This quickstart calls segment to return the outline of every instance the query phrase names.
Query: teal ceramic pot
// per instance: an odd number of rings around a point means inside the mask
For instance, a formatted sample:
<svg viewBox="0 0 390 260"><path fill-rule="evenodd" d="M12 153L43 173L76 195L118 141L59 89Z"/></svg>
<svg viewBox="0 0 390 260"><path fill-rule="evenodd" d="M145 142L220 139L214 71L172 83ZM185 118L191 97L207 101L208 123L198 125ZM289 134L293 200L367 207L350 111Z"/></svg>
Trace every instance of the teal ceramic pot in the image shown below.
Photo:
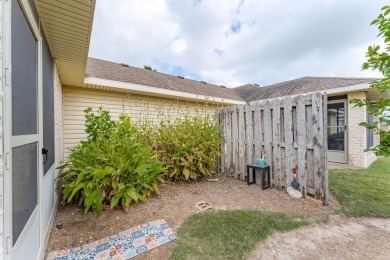
<svg viewBox="0 0 390 260"><path fill-rule="evenodd" d="M265 160L261 159L257 159L257 165L260 166L265 166Z"/></svg>

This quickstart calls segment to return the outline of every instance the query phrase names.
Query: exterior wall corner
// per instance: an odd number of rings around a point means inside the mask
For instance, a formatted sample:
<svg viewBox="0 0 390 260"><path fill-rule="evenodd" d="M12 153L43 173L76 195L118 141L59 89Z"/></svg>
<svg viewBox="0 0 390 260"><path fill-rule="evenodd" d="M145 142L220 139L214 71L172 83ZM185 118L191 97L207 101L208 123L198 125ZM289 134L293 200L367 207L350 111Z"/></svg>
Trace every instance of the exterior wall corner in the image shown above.
<svg viewBox="0 0 390 260"><path fill-rule="evenodd" d="M54 119L54 127L55 147L56 151L55 152L55 167L57 168L64 159L64 139L63 116L63 88L60 79L57 67L55 64L54 73L54 114L55 112ZM58 170L55 170L55 179L57 176Z"/></svg>
<svg viewBox="0 0 390 260"><path fill-rule="evenodd" d="M354 98L361 99L366 99L366 92L354 92L352 93L348 93L348 165L359 167L367 167L366 153L363 151L366 147L366 129L358 124L361 122L366 121L366 107L355 107L355 105L349 103L350 100Z"/></svg>

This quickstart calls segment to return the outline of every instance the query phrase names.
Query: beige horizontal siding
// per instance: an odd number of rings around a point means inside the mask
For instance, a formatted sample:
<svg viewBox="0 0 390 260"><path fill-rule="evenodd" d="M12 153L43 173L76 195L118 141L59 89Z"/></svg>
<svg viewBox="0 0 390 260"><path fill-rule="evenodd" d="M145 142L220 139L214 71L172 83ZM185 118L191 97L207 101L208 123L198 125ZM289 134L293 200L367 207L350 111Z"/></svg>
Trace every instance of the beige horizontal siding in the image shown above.
<svg viewBox="0 0 390 260"><path fill-rule="evenodd" d="M194 115L196 112L204 114L214 114L217 107L215 104L190 102L171 99L167 99L155 97L130 94L74 87L63 87L63 120L64 142L65 154L68 155L69 149L75 146L82 140L86 138L84 111L86 108L91 107L95 110L101 106L105 109L109 110L113 119L116 121L121 113L125 113L130 115L133 121L147 118L155 122L160 120L169 118L173 119L187 113Z"/></svg>

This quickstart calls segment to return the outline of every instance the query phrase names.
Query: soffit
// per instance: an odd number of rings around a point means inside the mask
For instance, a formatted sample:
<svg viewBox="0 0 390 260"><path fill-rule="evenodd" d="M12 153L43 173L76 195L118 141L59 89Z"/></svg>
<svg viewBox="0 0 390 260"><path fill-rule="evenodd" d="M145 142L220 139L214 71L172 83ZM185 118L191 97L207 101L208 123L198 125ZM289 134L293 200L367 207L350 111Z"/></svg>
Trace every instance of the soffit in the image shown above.
<svg viewBox="0 0 390 260"><path fill-rule="evenodd" d="M88 55L95 5L95 0L35 0L41 22L53 57L56 63L58 69L62 84L74 86L83 86Z"/></svg>

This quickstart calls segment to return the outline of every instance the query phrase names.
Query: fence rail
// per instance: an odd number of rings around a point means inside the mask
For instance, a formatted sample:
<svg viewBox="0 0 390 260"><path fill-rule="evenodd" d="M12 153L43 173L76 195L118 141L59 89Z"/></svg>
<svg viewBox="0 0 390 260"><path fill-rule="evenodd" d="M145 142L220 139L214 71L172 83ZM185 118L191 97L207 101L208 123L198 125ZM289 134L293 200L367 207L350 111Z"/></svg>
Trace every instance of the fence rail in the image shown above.
<svg viewBox="0 0 390 260"><path fill-rule="evenodd" d="M222 145L222 156L220 162L220 170L226 174L242 180L246 179L246 164L254 163L264 154L266 162L271 166L271 186L281 190L289 187L293 179L292 167L297 166L297 180L301 186L302 195L312 194L315 198L320 199L327 205L328 199L327 140L326 132L327 120L327 94L316 93L312 94L256 102L249 104L217 109L217 115L221 124L224 137L224 141Z"/></svg>

